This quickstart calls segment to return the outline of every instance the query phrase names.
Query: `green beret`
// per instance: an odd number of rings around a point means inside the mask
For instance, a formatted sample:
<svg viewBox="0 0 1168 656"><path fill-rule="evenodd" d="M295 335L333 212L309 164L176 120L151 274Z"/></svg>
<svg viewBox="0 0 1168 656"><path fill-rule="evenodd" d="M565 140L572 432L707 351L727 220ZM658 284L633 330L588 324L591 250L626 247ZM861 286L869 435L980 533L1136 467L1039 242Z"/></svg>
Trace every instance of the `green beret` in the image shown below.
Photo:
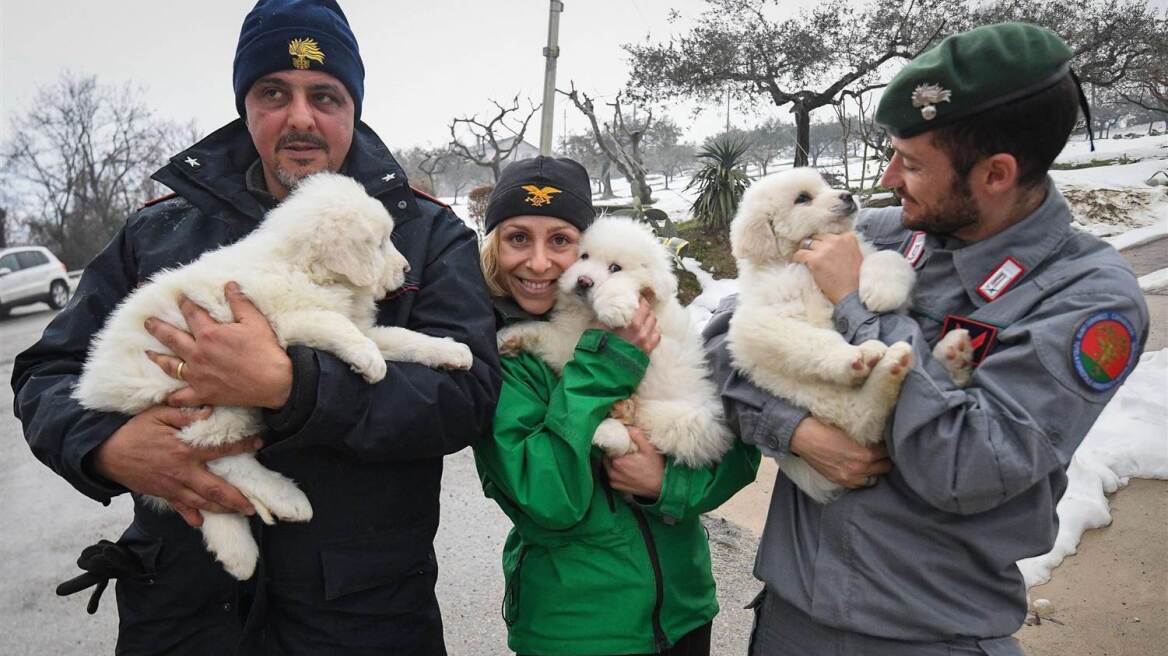
<svg viewBox="0 0 1168 656"><path fill-rule="evenodd" d="M1041 27L1022 23L1005 23L981 27L945 38L939 45L915 58L900 71L884 90L875 115L876 122L895 137L908 138L985 110L1023 98L1053 86L1067 75L1072 52L1059 36Z"/></svg>

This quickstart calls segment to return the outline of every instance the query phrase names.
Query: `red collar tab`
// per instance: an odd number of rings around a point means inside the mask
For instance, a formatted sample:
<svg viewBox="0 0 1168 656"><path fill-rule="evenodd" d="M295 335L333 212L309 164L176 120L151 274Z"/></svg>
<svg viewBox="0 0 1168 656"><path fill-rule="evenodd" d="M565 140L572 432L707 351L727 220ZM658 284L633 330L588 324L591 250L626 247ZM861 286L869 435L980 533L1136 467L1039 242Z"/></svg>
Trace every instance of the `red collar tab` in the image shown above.
<svg viewBox="0 0 1168 656"><path fill-rule="evenodd" d="M140 210L170 199L175 197L179 194L172 192L147 201L138 209Z"/></svg>
<svg viewBox="0 0 1168 656"><path fill-rule="evenodd" d="M977 287L977 291L986 301L994 301L1011 287L1027 271L1015 258L1007 256L998 267Z"/></svg>
<svg viewBox="0 0 1168 656"><path fill-rule="evenodd" d="M916 268L925 250L926 240L926 233L923 231L916 231L912 233L910 241L903 254L906 259L913 268Z"/></svg>
<svg viewBox="0 0 1168 656"><path fill-rule="evenodd" d="M416 188L411 185L410 188L415 195L435 203L445 208L450 209L448 204L433 196Z"/></svg>
<svg viewBox="0 0 1168 656"><path fill-rule="evenodd" d="M938 339L943 338L949 331L957 329L964 329L969 332L973 354L972 363L976 366L986 357L996 344L996 340L999 328L990 324L955 315L948 315L945 319Z"/></svg>

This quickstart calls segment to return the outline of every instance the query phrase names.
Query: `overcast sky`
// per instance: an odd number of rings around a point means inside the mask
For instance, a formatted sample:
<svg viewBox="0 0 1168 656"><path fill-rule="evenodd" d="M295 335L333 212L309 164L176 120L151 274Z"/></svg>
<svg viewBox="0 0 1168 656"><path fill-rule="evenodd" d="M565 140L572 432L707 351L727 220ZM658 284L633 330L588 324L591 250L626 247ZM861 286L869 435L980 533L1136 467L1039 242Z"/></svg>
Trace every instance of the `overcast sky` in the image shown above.
<svg viewBox="0 0 1168 656"><path fill-rule="evenodd" d="M202 0L194 2L131 0L0 0L0 140L8 134L10 114L22 112L35 97L38 87L54 82L62 71L95 75L104 83L134 82L146 88L145 101L162 117L183 122L194 118L204 134L236 117L231 82L232 61L242 19L254 2L246 0ZM420 3L391 0L340 0L359 42L366 70L363 118L394 148L449 141L448 125L452 117L490 111L489 97L508 102L516 93L537 103L542 99L548 0L432 0ZM567 88L571 80L592 95L609 97L621 89L628 74L622 43L665 39L689 23L668 23L670 8L692 18L706 5L699 0L566 0L561 20L557 87ZM694 124L688 111L676 111L676 118L699 137L714 132L725 121L724 106ZM570 132L585 130L585 119L559 96L555 116L557 140L565 119ZM527 140L538 145L539 116L530 123ZM738 122L755 123L757 118L738 116ZM792 7L815 1L797 0Z"/></svg>
<svg viewBox="0 0 1168 656"><path fill-rule="evenodd" d="M40 87L54 82L62 71L96 75L102 83L119 84L128 81L144 86L146 103L163 118L183 122L193 119L204 134L235 118L230 72L241 21L254 2L247 0L0 0L0 141L8 135L10 116L26 109ZM542 96L544 61L541 53L547 37L548 0L340 0L358 39L366 69L363 117L392 148L448 142L448 124L453 117L490 111L489 97L506 102L517 93L538 103ZM570 81L597 97L610 97L622 88L629 68L621 44L651 39L656 43L685 30L706 4L700 0L566 0L561 21L557 87L567 88ZM725 121L725 108L719 105L695 120L684 108L673 114L695 140L716 132ZM555 117L557 140L565 124L571 133L585 130L585 118L558 96ZM732 109L731 120L740 126L754 125L761 118ZM783 5L793 12L818 0L790 0ZM530 125L527 140L538 145L538 115ZM761 114L787 116L786 111L768 107ZM683 20L669 24L669 10L677 10ZM1164 7L1168 0L1150 0L1153 6Z"/></svg>

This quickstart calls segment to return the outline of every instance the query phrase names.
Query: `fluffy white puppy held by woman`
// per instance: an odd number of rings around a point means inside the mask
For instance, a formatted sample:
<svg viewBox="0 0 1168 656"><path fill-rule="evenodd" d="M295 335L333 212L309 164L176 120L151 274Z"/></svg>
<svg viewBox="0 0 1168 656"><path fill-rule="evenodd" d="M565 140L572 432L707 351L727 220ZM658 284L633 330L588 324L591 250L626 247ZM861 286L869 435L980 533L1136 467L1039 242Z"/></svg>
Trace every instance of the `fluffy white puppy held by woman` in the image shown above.
<svg viewBox="0 0 1168 656"><path fill-rule="evenodd" d="M179 308L179 297L184 294L221 323L235 320L224 295L224 285L233 280L267 318L281 345L299 344L331 352L372 384L386 376L386 359L453 369L469 369L473 355L466 345L402 328L375 326L376 302L404 284L409 265L390 240L394 222L385 208L350 177L324 173L307 178L284 202L267 214L258 228L239 242L207 253L184 267L160 272L124 300L94 339L74 396L88 409L135 414L162 402L186 383L169 376L147 358L146 351L171 352L143 329L147 318L156 317L185 330L188 326ZM262 466L251 453L212 460L207 468L237 488L250 501L263 521L306 522L312 518L312 506L293 481ZM202 533L208 548L231 575L244 581L253 575L259 552L244 515L203 512ZM193 423L178 434L180 439L197 448L234 443L263 431L259 409L216 406L208 419Z"/></svg>
<svg viewBox="0 0 1168 656"><path fill-rule="evenodd" d="M771 175L755 183L745 192L731 227L731 247L739 268L740 298L728 331L727 344L736 367L760 387L807 410L817 418L837 426L859 443L870 444L883 440L883 430L913 360L910 346L902 341L890 346L874 340L856 346L848 343L832 326L833 304L816 285L806 265L791 261L799 247L814 246L809 240L816 234L851 232L858 208L850 193L831 189L817 172L806 167ZM911 266L897 251L877 251L861 239L860 301L872 312L893 312L907 307L916 275ZM820 504L832 501L844 491L794 455L783 460L780 468L789 479ZM944 344L955 348L952 361L958 358L957 345Z"/></svg>
<svg viewBox="0 0 1168 656"><path fill-rule="evenodd" d="M691 468L702 468L720 460L734 439L724 422L722 406L713 383L708 378L700 336L676 297L677 283L668 254L647 227L627 218L601 217L581 237L578 260L559 278L557 300L549 322L525 322L501 330L498 339L503 353L525 350L538 356L558 373L570 359L583 332L599 323L611 328L622 328L632 321L643 296L649 301L661 333L661 343L651 352L649 367L629 403L617 404L612 417L600 423L592 442L614 457L636 450L623 421L644 429L655 448Z"/></svg>

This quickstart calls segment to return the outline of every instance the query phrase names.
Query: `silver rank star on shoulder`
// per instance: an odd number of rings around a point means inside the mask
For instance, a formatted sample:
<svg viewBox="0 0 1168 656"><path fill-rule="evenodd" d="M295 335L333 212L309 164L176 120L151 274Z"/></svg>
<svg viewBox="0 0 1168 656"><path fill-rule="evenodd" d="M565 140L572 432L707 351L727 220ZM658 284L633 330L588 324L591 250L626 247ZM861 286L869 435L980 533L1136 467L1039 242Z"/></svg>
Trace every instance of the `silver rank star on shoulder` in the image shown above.
<svg viewBox="0 0 1168 656"><path fill-rule="evenodd" d="M381 179L382 181L387 182L391 181L396 178L396 173L388 173L382 178Z"/></svg>
<svg viewBox="0 0 1168 656"><path fill-rule="evenodd" d="M918 86L914 89L911 100L913 107L921 108L922 117L926 120L931 120L935 118L937 114L937 110L936 105L941 102L951 102L951 91L944 89L939 84L923 84Z"/></svg>
<svg viewBox="0 0 1168 656"><path fill-rule="evenodd" d="M195 158L188 156L185 160L189 167L195 168L200 166L199 161Z"/></svg>

